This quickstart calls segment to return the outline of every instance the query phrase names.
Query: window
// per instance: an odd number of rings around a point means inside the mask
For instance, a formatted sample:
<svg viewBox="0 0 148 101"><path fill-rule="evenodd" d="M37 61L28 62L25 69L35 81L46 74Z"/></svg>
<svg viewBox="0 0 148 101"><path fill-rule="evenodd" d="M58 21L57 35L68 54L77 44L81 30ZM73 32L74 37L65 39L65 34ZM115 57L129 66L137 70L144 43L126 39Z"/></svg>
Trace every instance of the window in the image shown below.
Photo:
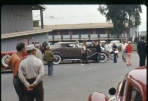
<svg viewBox="0 0 148 101"><path fill-rule="evenodd" d="M64 48L72 48L73 46L69 44L61 44L61 47Z"/></svg>
<svg viewBox="0 0 148 101"><path fill-rule="evenodd" d="M130 100L128 101L142 101L142 96L140 92L137 88L132 85L130 87L130 95L129 96Z"/></svg>

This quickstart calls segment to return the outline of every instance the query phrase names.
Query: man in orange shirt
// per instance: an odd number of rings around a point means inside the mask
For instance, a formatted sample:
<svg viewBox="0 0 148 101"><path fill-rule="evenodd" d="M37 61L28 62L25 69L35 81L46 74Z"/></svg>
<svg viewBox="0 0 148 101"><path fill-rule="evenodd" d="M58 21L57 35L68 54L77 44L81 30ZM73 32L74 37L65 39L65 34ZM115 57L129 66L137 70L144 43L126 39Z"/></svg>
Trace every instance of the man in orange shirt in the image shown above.
<svg viewBox="0 0 148 101"><path fill-rule="evenodd" d="M16 47L17 51L16 53L12 54L12 55L8 63L8 66L12 69L13 73L13 77L14 75L13 80L14 87L19 98L19 101L25 101L24 96L25 98L24 91L24 86L20 80L18 76L18 71L20 63L22 59L22 57L25 52L25 44L21 42L22 43L18 43Z"/></svg>

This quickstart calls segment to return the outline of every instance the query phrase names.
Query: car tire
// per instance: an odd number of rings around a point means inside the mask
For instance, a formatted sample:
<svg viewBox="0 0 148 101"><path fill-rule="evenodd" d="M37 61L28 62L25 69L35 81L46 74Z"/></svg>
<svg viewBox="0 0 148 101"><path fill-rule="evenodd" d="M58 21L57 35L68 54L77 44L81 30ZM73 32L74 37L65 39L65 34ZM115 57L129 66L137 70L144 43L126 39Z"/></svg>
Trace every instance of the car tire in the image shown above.
<svg viewBox="0 0 148 101"><path fill-rule="evenodd" d="M105 53L101 53L101 57L100 62L103 63L107 61L107 55Z"/></svg>
<svg viewBox="0 0 148 101"><path fill-rule="evenodd" d="M57 59L53 61L53 65L54 64L57 65L55 64L60 64L62 60L61 56L58 54L54 54L54 57Z"/></svg>
<svg viewBox="0 0 148 101"><path fill-rule="evenodd" d="M8 62L11 56L9 55L5 55L4 57L3 55L1 62L4 67L8 67Z"/></svg>

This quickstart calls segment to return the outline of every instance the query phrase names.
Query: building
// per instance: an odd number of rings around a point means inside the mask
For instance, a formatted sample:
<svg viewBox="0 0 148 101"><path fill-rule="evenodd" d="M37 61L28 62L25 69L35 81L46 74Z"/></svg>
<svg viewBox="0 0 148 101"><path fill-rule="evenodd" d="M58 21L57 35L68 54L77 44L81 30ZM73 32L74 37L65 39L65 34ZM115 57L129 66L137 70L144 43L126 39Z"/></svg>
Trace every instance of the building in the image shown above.
<svg viewBox="0 0 148 101"><path fill-rule="evenodd" d="M4 51L12 50L16 50L16 44L19 42L24 42L26 46L27 45L30 44L33 42L38 42L41 44L44 42L52 42L54 43L60 41L67 41L84 40L84 39L89 41L94 40L117 40L117 37L110 34L109 35L109 31L113 26L113 25L109 23L91 23L77 24L49 25L44 25L43 22L43 11L46 10L46 7L42 5L3 5L1 11L1 50ZM41 19L37 21L33 21L32 12L32 10L39 10L40 12ZM132 37L134 34L136 30L135 26L134 28L130 28L130 36ZM127 38L127 34L125 32L123 35L122 33L122 38L125 39ZM38 27L38 22L41 21L41 25L42 26Z"/></svg>
<svg viewBox="0 0 148 101"><path fill-rule="evenodd" d="M48 29L44 29L43 22L43 11L46 10L46 7L42 5L5 5L1 7L1 50L4 51L12 50L16 50L16 44L19 42L25 42L26 45L30 44L38 39L40 43L41 42L40 39L43 40L45 40L47 37L47 32L49 32L52 30ZM32 10L39 10L41 19L41 28L37 30L34 30L33 27L33 23Z"/></svg>
<svg viewBox="0 0 148 101"><path fill-rule="evenodd" d="M109 31L112 27L113 29L113 24L107 22L105 23L90 23L74 24L69 24L53 25L49 25L45 26L45 28L53 30L50 32L48 32L48 38L49 42L53 42L54 43L60 41L73 41L80 40L78 41L87 40L89 41L94 40L116 40L118 39L117 36L111 36L113 35L109 34ZM135 33L136 29L137 31L136 27L132 27L134 28L130 28L130 37L132 38ZM127 34L126 32L122 34L122 39L127 39ZM38 27L34 27L34 29L38 29ZM120 38L119 40L121 40Z"/></svg>

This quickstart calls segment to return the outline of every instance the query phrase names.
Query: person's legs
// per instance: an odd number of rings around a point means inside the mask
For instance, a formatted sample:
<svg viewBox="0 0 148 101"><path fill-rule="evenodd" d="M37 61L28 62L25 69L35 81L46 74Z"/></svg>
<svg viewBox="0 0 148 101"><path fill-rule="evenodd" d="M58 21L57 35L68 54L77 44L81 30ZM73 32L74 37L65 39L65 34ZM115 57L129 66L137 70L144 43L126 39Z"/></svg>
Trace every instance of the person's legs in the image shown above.
<svg viewBox="0 0 148 101"><path fill-rule="evenodd" d="M99 53L97 57L97 62L100 63L101 54Z"/></svg>
<svg viewBox="0 0 148 101"><path fill-rule="evenodd" d="M41 81L35 88L34 90L35 94L36 101L44 101L44 92L43 85L43 81Z"/></svg>
<svg viewBox="0 0 148 101"><path fill-rule="evenodd" d="M129 53L127 53L127 67L129 64Z"/></svg>
<svg viewBox="0 0 148 101"><path fill-rule="evenodd" d="M17 78L13 78L13 81L14 87L19 98L19 101L25 101L25 95L24 86L18 77Z"/></svg>
<svg viewBox="0 0 148 101"><path fill-rule="evenodd" d="M48 64L48 75L50 75L50 62L46 63Z"/></svg>
<svg viewBox="0 0 148 101"><path fill-rule="evenodd" d="M114 54L114 63L118 62L117 61L116 57L117 58L116 53L114 53Z"/></svg>
<svg viewBox="0 0 148 101"><path fill-rule="evenodd" d="M126 58L126 52L124 52L124 56L125 62L127 61Z"/></svg>
<svg viewBox="0 0 148 101"><path fill-rule="evenodd" d="M129 64L131 67L131 53L129 53Z"/></svg>
<svg viewBox="0 0 148 101"><path fill-rule="evenodd" d="M81 64L84 64L84 56L85 58L84 53L82 53L82 59L83 63Z"/></svg>
<svg viewBox="0 0 148 101"><path fill-rule="evenodd" d="M139 54L139 60L140 58L139 62L139 66L142 66L142 56L143 55Z"/></svg>
<svg viewBox="0 0 148 101"><path fill-rule="evenodd" d="M141 57L141 65L139 66L145 66L145 64L146 54L143 54Z"/></svg>
<svg viewBox="0 0 148 101"><path fill-rule="evenodd" d="M50 64L50 76L52 76L53 70L53 61L51 61Z"/></svg>
<svg viewBox="0 0 148 101"><path fill-rule="evenodd" d="M27 91L27 88L25 86L25 101L34 101L34 91Z"/></svg>
<svg viewBox="0 0 148 101"><path fill-rule="evenodd" d="M85 63L88 64L87 54L85 52Z"/></svg>

